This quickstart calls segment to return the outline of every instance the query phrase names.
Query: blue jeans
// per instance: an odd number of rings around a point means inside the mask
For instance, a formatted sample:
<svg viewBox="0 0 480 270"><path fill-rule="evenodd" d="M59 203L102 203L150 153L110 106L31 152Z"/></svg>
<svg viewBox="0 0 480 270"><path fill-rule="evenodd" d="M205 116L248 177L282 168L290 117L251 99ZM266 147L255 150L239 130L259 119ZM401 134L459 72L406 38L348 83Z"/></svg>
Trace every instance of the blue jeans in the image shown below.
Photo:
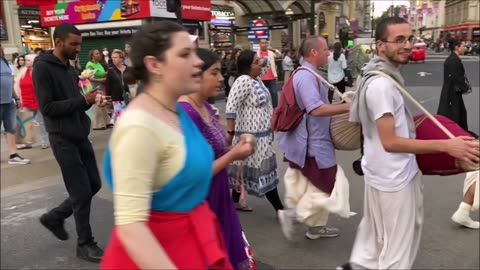
<svg viewBox="0 0 480 270"><path fill-rule="evenodd" d="M1 126L3 122L4 129L6 133L15 134L16 132L16 106L13 99L11 103L4 104L0 104L0 124Z"/></svg>
<svg viewBox="0 0 480 270"><path fill-rule="evenodd" d="M264 85L267 87L270 93L273 108L276 108L278 104L278 95L277 84L277 80L263 80Z"/></svg>

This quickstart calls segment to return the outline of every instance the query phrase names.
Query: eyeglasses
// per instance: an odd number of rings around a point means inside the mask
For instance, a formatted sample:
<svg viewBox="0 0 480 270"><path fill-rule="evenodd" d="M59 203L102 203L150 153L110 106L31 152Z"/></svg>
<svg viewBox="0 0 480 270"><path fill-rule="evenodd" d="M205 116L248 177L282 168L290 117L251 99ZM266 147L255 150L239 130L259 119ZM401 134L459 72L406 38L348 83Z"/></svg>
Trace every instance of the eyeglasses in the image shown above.
<svg viewBox="0 0 480 270"><path fill-rule="evenodd" d="M415 44L417 40L416 39L415 37L409 37L408 39L401 37L400 37L393 41L384 40L380 40L383 42L390 43L394 43L398 45L406 45L408 41L411 44Z"/></svg>

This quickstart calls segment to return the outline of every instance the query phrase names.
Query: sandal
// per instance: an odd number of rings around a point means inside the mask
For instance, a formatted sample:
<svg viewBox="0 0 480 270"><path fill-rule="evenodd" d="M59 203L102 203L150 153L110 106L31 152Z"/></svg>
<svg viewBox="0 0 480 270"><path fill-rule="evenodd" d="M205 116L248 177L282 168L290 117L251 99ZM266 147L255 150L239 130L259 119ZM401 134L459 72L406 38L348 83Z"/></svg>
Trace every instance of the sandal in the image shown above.
<svg viewBox="0 0 480 270"><path fill-rule="evenodd" d="M246 212L252 212L253 210L252 208L247 205L241 206L242 205L237 205L236 208L237 211Z"/></svg>

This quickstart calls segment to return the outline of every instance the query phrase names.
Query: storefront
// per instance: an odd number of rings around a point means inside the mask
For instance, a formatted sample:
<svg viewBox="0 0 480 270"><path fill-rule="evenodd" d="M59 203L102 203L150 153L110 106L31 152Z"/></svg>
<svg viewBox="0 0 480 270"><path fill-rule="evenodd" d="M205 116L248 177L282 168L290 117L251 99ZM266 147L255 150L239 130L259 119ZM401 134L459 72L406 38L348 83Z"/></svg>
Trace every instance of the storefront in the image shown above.
<svg viewBox="0 0 480 270"><path fill-rule="evenodd" d="M61 23L68 23L75 24L82 33L82 49L79 57L82 65L86 64L88 53L91 49L97 49L108 48L111 52L115 49L119 49L123 50L125 43L130 39L132 34L145 23L153 23L163 20L177 20L175 14L171 13L166 10L166 0L145 1L141 0L83 0L72 2L58 3L54 5L45 6L40 9L41 23L42 27L53 27ZM210 9L211 7L210 1L204 0L200 1L196 0L182 0L182 9L183 25L188 29L191 34L198 35L203 39L203 29L200 21L209 21L211 17Z"/></svg>
<svg viewBox="0 0 480 270"><path fill-rule="evenodd" d="M18 9L18 17L19 21L23 52L25 53L29 52L33 52L36 48L47 49L52 48L52 43L50 29L48 28L42 28L40 22L40 12L38 7L26 6L20 6Z"/></svg>
<svg viewBox="0 0 480 270"><path fill-rule="evenodd" d="M460 25L448 27L444 29L444 33L448 33L451 36L460 39L465 40L469 40L473 42L474 42L476 39L478 43L480 40L480 28L480 24L462 24L464 25ZM477 34L475 36L475 33L479 33ZM474 31L477 30L477 32Z"/></svg>
<svg viewBox="0 0 480 270"><path fill-rule="evenodd" d="M472 42L475 42L480 43L480 28L473 28L472 33Z"/></svg>
<svg viewBox="0 0 480 270"><path fill-rule="evenodd" d="M233 49L235 42L234 25L235 27L235 14L233 8L231 7L215 5L212 5L212 17L209 24L209 29L210 47L211 47L218 51L230 51Z"/></svg>

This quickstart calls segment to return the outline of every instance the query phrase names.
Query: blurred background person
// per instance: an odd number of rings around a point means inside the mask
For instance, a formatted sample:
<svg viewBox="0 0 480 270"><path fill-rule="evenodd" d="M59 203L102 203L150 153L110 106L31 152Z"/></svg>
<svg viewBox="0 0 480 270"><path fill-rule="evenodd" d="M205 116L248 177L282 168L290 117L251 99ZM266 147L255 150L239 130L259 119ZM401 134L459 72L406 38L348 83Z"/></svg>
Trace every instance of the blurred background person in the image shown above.
<svg viewBox="0 0 480 270"><path fill-rule="evenodd" d="M284 52L284 56L282 62L282 69L284 73L284 77L283 79L284 83L286 83L290 77L290 76L294 69L295 65L292 59L292 52L289 50L287 48Z"/></svg>
<svg viewBox="0 0 480 270"><path fill-rule="evenodd" d="M15 82L15 88L16 92L20 94L22 107L33 113L35 117L35 122L34 124L36 127L37 136L41 144L41 149L47 149L49 145L48 135L46 131L42 114L39 108L38 102L36 96L32 77L33 65L36 54L29 54L25 56L25 67L21 68L18 73ZM23 147L19 147L20 150ZM25 146L29 148L32 147Z"/></svg>
<svg viewBox="0 0 480 270"><path fill-rule="evenodd" d="M91 49L88 56L89 60L86 65L86 69L89 69L93 71L93 75L90 79L93 89L98 89L105 93L106 70L104 66L101 62L103 58L98 49ZM111 118L109 117L107 109L103 107L97 105L93 105L94 110L93 129L96 130L104 130L112 126L111 122Z"/></svg>
<svg viewBox="0 0 480 270"><path fill-rule="evenodd" d="M117 121L121 114L121 113L130 100L130 96L128 83L124 75L130 68L124 64L124 53L120 50L114 50L112 53L112 67L110 67L107 73L106 80L106 90L107 96L111 96L113 104L112 123L113 125Z"/></svg>
<svg viewBox="0 0 480 270"><path fill-rule="evenodd" d="M345 77L345 73L344 71L347 67L347 63L345 55L342 52L342 46L340 42L334 43L333 54L328 55L328 81L334 85L341 93L345 92L346 87L344 79ZM333 97L333 91L328 91L328 99L331 104Z"/></svg>
<svg viewBox="0 0 480 270"><path fill-rule="evenodd" d="M124 50L124 63L126 66L131 67L132 65L130 58L131 47L130 43L126 42L128 43L125 43Z"/></svg>

